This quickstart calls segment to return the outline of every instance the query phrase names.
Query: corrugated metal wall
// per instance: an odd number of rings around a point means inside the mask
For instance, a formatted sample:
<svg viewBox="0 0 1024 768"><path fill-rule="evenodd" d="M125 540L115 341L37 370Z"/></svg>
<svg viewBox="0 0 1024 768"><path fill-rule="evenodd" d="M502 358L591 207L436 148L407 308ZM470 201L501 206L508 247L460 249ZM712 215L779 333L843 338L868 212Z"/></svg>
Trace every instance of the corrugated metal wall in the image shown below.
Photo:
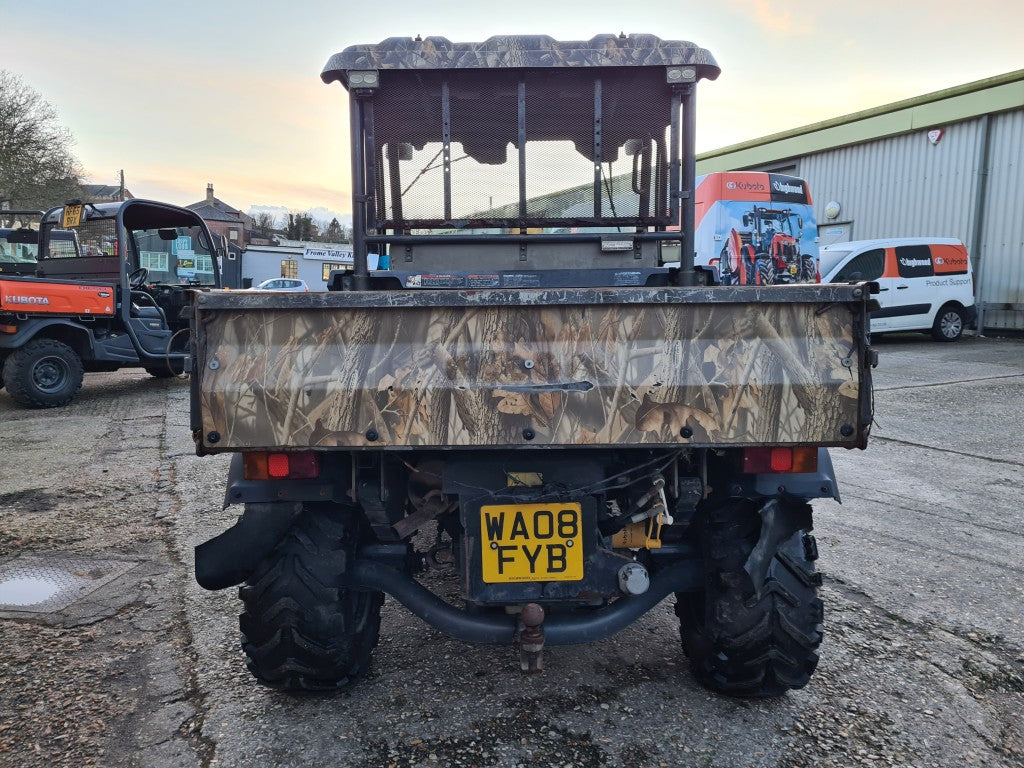
<svg viewBox="0 0 1024 768"><path fill-rule="evenodd" d="M986 328L1024 330L1024 109L991 116L989 175L982 226L981 264L980 271L982 298L986 304L984 323ZM1004 305L1016 305L1015 309Z"/></svg>
<svg viewBox="0 0 1024 768"><path fill-rule="evenodd" d="M973 120L948 127L937 145L932 144L924 131L834 150L801 158L798 165L798 173L808 180L821 220L826 202L839 201L843 209L836 221L852 221L853 239L881 237L930 236L957 237L967 242L970 232L977 157L981 131L981 120Z"/></svg>
<svg viewBox="0 0 1024 768"><path fill-rule="evenodd" d="M830 224L824 218L825 203L837 200L843 208L835 223L851 222L853 240L880 237L925 236L957 237L971 246L976 224L974 220L985 120L980 118L946 126L939 144L930 143L927 130L802 157L797 162L797 174L808 179L821 226ZM986 303L985 328L1024 330L1024 110L990 116L989 177L982 220L981 253L972 253L976 266L981 259L982 300Z"/></svg>

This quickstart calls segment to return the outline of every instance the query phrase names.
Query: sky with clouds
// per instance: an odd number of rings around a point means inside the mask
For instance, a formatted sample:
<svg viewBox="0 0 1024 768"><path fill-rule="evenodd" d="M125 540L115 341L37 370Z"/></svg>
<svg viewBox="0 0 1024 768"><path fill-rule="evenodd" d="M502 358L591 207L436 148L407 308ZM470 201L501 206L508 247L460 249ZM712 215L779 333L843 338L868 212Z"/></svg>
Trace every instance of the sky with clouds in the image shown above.
<svg viewBox="0 0 1024 768"><path fill-rule="evenodd" d="M375 43L392 36L439 35L455 41L478 41L497 34L546 34L558 39L586 39L602 33L652 33L664 39L686 39L712 51L722 69L721 78L698 89L697 151L708 150L1023 68L1024 52L1018 38L1024 26L1024 4L1019 0L981 0L955 4L933 0L864 0L832 3L806 0L648 0L639 3L620 0L525 0L503 5L463 0L292 1L274 4L217 0L55 2L39 4L0 0L0 15L6 30L0 52L0 67L20 76L52 105L76 138L75 152L90 182L115 184L121 168L134 195L187 205L204 197L207 182L213 182L218 197L240 209L317 210L348 217L350 202L347 99L340 84L324 85L318 75L330 55L352 44Z"/></svg>

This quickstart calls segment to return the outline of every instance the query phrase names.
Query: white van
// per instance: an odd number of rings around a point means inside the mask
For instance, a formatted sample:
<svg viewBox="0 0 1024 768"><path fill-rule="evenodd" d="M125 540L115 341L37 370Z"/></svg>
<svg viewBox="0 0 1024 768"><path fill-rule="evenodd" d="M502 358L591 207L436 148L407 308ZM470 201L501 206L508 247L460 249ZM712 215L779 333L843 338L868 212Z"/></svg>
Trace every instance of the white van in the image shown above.
<svg viewBox="0 0 1024 768"><path fill-rule="evenodd" d="M836 243L820 249L820 268L823 282L847 282L853 280L877 281L881 289L876 298L881 308L871 314L871 332L916 331L929 332L938 341L957 341L966 327L975 327L977 315L973 292L973 277L971 264L965 245L958 239L917 237L913 238L893 238Z"/></svg>

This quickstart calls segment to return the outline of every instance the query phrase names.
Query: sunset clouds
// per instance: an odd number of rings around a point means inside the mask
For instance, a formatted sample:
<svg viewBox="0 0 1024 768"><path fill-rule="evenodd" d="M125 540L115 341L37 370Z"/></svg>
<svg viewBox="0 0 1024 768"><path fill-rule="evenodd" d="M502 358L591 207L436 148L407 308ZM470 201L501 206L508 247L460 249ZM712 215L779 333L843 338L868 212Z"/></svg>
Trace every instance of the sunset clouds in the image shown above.
<svg viewBox="0 0 1024 768"><path fill-rule="evenodd" d="M641 32L689 40L712 51L723 70L718 82L703 83L698 100L698 151L709 150L1024 67L1017 36L1024 25L1024 3L981 0L953 11L935 2L866 0L853 4L784 0L728 0L720 3L656 0L639 5L608 0L557 3L523 0L507 13L495 14L490 4L448 1L430 4L384 0L370 5L300 0L268 10L252 3L142 0L131 4L99 0L73 13L61 4L41 5L27 13L17 0L0 0L0 18L31 18L0 47L0 66L21 76L48 100L77 139L75 151L93 182L112 184L123 167L129 189L136 195L189 204L204 197L207 182L214 183L218 197L243 210L256 205L302 210L319 206L346 214L351 208L347 98L341 86L324 86L317 76L329 56L347 46L397 36L442 35L454 40L481 40L495 34L542 33L561 39L588 38L598 33Z"/></svg>

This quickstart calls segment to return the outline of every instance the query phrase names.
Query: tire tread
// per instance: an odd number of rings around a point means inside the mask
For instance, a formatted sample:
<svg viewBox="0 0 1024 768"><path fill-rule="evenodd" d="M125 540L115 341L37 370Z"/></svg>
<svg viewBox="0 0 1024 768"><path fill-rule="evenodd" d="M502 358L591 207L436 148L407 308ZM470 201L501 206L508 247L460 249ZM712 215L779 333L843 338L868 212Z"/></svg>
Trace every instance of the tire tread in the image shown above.
<svg viewBox="0 0 1024 768"><path fill-rule="evenodd" d="M751 501L734 500L708 515L702 530L702 547L707 555L704 593L679 593L676 612L680 619L680 635L694 675L702 684L714 690L739 697L772 697L806 685L818 662L817 650L821 642L823 605L816 591L821 579L808 555L817 552L811 534L801 530L781 544L758 594L750 594L750 582L742 568L759 535L760 521Z"/></svg>
<svg viewBox="0 0 1024 768"><path fill-rule="evenodd" d="M239 619L243 647L251 673L267 686L295 691L335 690L355 682L367 673L373 650L378 641L382 592L350 590L344 586L345 575L356 543L355 513L346 509L338 520L325 510L306 510L297 519L295 524L277 548L238 591L245 608Z"/></svg>

